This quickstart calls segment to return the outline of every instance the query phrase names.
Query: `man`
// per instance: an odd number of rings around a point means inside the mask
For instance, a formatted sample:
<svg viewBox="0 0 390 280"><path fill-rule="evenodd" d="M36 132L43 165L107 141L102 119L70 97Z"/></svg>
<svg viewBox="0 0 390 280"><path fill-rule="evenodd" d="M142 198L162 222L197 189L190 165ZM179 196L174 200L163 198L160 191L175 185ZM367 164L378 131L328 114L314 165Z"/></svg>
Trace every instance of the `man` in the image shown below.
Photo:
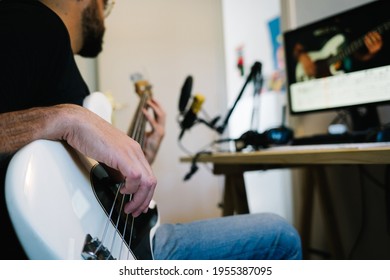
<svg viewBox="0 0 390 280"><path fill-rule="evenodd" d="M104 29L104 18L112 4L110 0L1 0L0 5L0 36L3 42L0 46L0 95L2 99L0 106L0 149L2 168L1 180L4 180L7 164L12 154L25 145L37 139L63 140L80 152L119 171L125 178L125 185L120 192L133 194L133 199L125 207L124 211L136 217L147 210L156 186L156 180L150 166L164 134L165 114L157 102L152 100L149 105L155 112L156 118L145 112L146 116L154 129L146 142L145 151L134 141L91 112L80 106L89 92L74 62L73 53L88 57L95 57L102 49ZM192 223L181 225L161 225L157 231L153 240L154 248L153 252L156 259L235 259L274 258L297 259L301 258L300 240L294 228L276 215L247 215ZM9 221L2 228L12 229L5 232L6 244L15 244L17 240L10 224L4 200L4 186L2 188L1 221ZM11 251L1 254L5 258L23 258L20 254L15 253L17 247L12 247Z"/></svg>

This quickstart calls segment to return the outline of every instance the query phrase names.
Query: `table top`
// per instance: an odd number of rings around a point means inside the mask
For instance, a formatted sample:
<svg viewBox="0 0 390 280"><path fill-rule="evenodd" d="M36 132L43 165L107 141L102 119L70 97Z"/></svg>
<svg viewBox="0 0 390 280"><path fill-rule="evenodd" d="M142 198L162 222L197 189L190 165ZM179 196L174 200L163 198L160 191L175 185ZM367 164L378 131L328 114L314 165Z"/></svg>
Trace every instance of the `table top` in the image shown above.
<svg viewBox="0 0 390 280"><path fill-rule="evenodd" d="M278 164L282 165L297 164L386 164L390 164L390 142L384 142L380 143L365 143L317 145L295 146L277 147L255 151L235 152L218 152L207 154L203 154L198 157L197 162L232 165L237 164ZM194 157L184 157L180 158L180 162L191 162Z"/></svg>

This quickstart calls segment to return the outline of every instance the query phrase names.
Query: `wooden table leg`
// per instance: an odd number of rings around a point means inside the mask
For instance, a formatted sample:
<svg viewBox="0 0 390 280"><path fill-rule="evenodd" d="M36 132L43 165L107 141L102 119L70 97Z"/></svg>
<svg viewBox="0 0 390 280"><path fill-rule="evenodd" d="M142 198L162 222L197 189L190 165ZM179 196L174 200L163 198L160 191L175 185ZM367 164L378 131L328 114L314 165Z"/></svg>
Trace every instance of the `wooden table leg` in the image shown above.
<svg viewBox="0 0 390 280"><path fill-rule="evenodd" d="M318 187L319 195L323 210L325 224L329 237L331 250L335 259L342 259L345 257L343 251L342 244L336 217L332 203L329 186L324 166L314 166L305 168L305 172L303 184L303 204L301 212L301 223L300 227L301 231L302 246L304 259L308 259L311 237L311 233L313 221L313 209L314 193L315 187Z"/></svg>
<svg viewBox="0 0 390 280"><path fill-rule="evenodd" d="M223 216L238 214L242 214L249 213L249 209L247 199L245 184L243 173L237 173L233 174L225 174L225 188L224 193L223 212Z"/></svg>
<svg viewBox="0 0 390 280"><path fill-rule="evenodd" d="M234 215L234 183L230 176L229 175L225 175L224 194L222 206L222 211L223 209L222 215L225 216Z"/></svg>
<svg viewBox="0 0 390 280"><path fill-rule="evenodd" d="M325 167L323 166L317 166L315 169L319 193L320 198L324 212L323 210L325 216L324 219L326 223L326 227L330 238L330 243L331 249L335 259L345 259L341 239L339 228L337 221L335 212L333 207L332 202L328 181L326 176Z"/></svg>
<svg viewBox="0 0 390 280"><path fill-rule="evenodd" d="M386 172L385 177L385 196L386 214L387 228L387 232L390 236L390 165L386 165L385 172Z"/></svg>
<svg viewBox="0 0 390 280"><path fill-rule="evenodd" d="M315 178L314 173L312 168L305 168L304 171L302 191L303 193L303 202L301 211L300 224L300 231L302 245L303 259L309 259L309 252L311 237L312 222L313 204L314 196Z"/></svg>

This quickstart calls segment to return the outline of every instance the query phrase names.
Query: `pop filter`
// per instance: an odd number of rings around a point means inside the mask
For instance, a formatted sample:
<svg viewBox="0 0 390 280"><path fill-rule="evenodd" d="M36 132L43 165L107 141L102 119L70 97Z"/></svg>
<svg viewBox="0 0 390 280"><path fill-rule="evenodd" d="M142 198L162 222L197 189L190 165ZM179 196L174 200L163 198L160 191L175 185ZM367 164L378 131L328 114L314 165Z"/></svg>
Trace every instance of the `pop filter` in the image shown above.
<svg viewBox="0 0 390 280"><path fill-rule="evenodd" d="M182 115L183 114L187 106L187 104L191 96L191 95L193 80L192 76L188 76L185 81L184 85L182 87L181 93L179 101L179 111Z"/></svg>

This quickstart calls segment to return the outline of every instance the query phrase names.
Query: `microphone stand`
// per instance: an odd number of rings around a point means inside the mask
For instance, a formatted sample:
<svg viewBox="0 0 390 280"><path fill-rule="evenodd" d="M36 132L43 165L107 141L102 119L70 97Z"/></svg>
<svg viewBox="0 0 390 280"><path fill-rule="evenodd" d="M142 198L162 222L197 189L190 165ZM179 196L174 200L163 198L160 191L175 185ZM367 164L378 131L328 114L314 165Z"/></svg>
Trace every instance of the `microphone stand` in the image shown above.
<svg viewBox="0 0 390 280"><path fill-rule="evenodd" d="M251 69L251 71L246 80L242 88L233 105L229 111L228 112L221 126L215 128L216 131L221 134L223 133L233 112L235 108L242 96L248 84L256 75L261 74L261 67L262 67L260 62L255 62Z"/></svg>
<svg viewBox="0 0 390 280"><path fill-rule="evenodd" d="M252 108L251 125L251 130L257 130L259 126L259 102L261 92L263 85L263 78L262 73L258 72L254 75L253 79L254 85L253 104Z"/></svg>
<svg viewBox="0 0 390 280"><path fill-rule="evenodd" d="M242 88L233 105L227 114L221 126L216 127L215 124L219 120L219 116L215 118L210 122L208 122L199 118L195 121L202 123L215 130L222 135L227 125L231 115L242 96L248 84L252 79L256 79L255 88L255 95L258 95L257 91L259 94L262 86L263 78L262 80L261 70L262 66L260 62L255 62L251 69L251 71L246 80ZM185 175L184 180L189 180L192 176L198 169L197 165L196 165L198 158L201 154L207 154L211 153L206 151L202 151L196 154L193 159L190 171ZM179 138L180 139L183 133L183 130Z"/></svg>

